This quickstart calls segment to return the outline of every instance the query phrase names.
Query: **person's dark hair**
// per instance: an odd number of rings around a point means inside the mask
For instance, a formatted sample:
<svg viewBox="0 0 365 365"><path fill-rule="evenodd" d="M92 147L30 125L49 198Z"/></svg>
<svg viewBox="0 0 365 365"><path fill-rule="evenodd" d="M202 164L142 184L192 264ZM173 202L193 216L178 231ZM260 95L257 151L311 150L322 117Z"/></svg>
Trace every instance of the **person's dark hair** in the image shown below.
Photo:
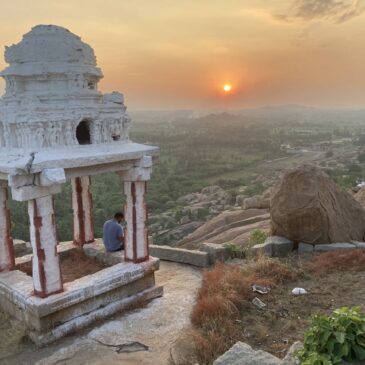
<svg viewBox="0 0 365 365"><path fill-rule="evenodd" d="M114 218L117 219L124 219L124 214L121 212L117 212L116 214L115 212Z"/></svg>

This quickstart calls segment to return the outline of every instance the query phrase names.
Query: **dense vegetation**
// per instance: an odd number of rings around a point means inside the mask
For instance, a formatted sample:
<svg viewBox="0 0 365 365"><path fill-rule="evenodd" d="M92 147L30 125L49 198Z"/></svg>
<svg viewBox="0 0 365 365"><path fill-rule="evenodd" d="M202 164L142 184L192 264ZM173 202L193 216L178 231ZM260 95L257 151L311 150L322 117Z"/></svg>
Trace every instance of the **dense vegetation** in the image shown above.
<svg viewBox="0 0 365 365"><path fill-rule="evenodd" d="M365 317L361 312L361 307L354 307L352 308L344 307L333 311L332 315L313 315L312 322L310 327L306 332L304 338L304 348L297 353L301 364L306 365L329 365L342 364L344 360L352 363L358 360L365 360Z"/></svg>
<svg viewBox="0 0 365 365"><path fill-rule="evenodd" d="M358 145L365 144L363 136L363 128L358 126L349 126L343 127L326 123L308 123L295 120L265 119L240 115L218 114L195 119L180 117L173 120L162 117L157 120L138 120L132 125L131 136L132 141L157 145L162 149L159 164L154 167L153 177L148 186L147 202L151 213L158 213L176 206L176 199L188 193L198 191L206 186L216 184L225 189L235 191L239 186L246 185L248 194L253 195L262 191L264 187L259 183L253 183L252 176L270 173L261 165L265 161L272 160L287 156L282 147L283 144L289 144L293 147L310 145L317 142L330 141L336 138L356 136ZM116 174L106 174L92 178L92 186L94 201L94 218L96 235L101 236L102 223L123 207L124 201L121 184ZM60 240L70 240L72 236L72 214L70 185L66 185L62 193L57 196L55 202L57 216L58 234ZM17 238L28 239L28 215L24 204L11 202L13 227L13 236ZM331 169L331 174L345 186L350 186L362 173L361 167L353 166L345 171L341 169Z"/></svg>

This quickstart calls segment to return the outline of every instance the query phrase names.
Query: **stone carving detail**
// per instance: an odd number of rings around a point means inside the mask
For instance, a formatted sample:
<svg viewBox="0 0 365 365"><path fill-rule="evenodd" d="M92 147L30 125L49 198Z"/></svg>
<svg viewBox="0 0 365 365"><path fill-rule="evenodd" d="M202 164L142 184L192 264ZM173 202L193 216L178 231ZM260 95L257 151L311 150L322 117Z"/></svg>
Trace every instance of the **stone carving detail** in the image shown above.
<svg viewBox="0 0 365 365"><path fill-rule="evenodd" d="M0 76L4 78L6 85L5 93L0 100L0 147L15 148L57 147L80 144L75 134L77 127L81 121L85 120L89 122L90 143L96 144L127 141L130 119L126 112L123 94L116 92L103 95L98 90L98 82L103 76L102 71L96 65L96 59L93 49L88 45L82 42L80 38L64 28L56 26L39 25L23 36L22 41L5 49L5 58L9 65L6 69L0 72Z"/></svg>

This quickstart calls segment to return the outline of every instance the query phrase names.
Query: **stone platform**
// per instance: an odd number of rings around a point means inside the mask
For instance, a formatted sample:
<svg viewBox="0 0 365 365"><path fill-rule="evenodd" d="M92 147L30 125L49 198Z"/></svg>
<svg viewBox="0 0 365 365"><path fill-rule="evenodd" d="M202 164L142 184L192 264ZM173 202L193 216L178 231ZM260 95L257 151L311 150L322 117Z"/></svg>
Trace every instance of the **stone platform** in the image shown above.
<svg viewBox="0 0 365 365"><path fill-rule="evenodd" d="M35 297L32 278L18 270L0 273L0 308L27 325L29 337L38 345L45 345L88 325L94 321L105 318L119 311L128 309L141 303L163 295L163 288L155 286L155 278L154 273L159 267L159 259L151 257L148 261L137 264L122 261L123 252L109 254L104 252L101 243L97 241L93 244L84 245L84 254L95 257L105 263L112 265L98 272L64 284L64 292L44 298ZM61 256L63 252L77 248L72 243L58 245L58 250ZM30 255L17 259L17 263L23 263L31 259Z"/></svg>

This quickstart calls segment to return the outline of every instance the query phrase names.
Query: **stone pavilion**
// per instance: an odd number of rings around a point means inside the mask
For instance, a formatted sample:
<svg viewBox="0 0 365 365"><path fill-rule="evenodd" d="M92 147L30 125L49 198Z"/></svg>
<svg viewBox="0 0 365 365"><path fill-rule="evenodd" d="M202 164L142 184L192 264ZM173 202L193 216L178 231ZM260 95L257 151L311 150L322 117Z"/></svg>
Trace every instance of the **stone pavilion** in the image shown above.
<svg viewBox="0 0 365 365"><path fill-rule="evenodd" d="M97 65L93 49L74 34L62 27L50 25L39 25L23 36L20 42L5 49L5 61L9 64L0 74L5 81L5 92L0 102L0 307L28 325L30 337L39 344L48 343L72 331L124 308L136 300L147 299L162 295L162 289L155 286L154 271L158 269L158 260L149 256L148 239L146 223L147 211L145 200L146 184L150 178L153 161L158 157L159 148L130 142L128 132L130 122L122 94L118 92L103 94L98 90L98 83L103 76L101 69ZM120 177L126 197L125 213L127 226L124 254L105 254L94 236L92 207L91 176L115 171ZM11 234L11 213L7 206L8 190L15 201L27 201L30 226L30 238L32 249L32 277L16 269L16 261ZM83 247L85 253L114 263L110 267L71 283L63 283L60 262L61 251L73 249ZM57 241L56 225L57 217L54 212L54 197L68 180L72 185L73 231L73 242L61 248Z"/></svg>

